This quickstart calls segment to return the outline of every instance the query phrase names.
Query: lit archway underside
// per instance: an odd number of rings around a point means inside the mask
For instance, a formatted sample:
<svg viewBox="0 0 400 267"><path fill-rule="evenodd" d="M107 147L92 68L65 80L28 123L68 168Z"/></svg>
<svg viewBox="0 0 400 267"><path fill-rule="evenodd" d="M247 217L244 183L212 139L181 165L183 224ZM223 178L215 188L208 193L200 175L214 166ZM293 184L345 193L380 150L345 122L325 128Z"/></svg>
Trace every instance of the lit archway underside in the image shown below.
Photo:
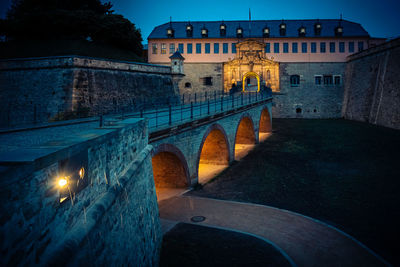
<svg viewBox="0 0 400 267"><path fill-rule="evenodd" d="M239 160L241 159L249 153L249 151L253 149L255 145L256 140L255 137L254 129L252 121L247 117L246 117L241 120L237 130L235 144L235 160Z"/></svg>
<svg viewBox="0 0 400 267"><path fill-rule="evenodd" d="M168 152L161 152L152 157L153 174L156 188L160 188L184 188L188 186L184 168L182 163L178 157L172 153Z"/></svg>
<svg viewBox="0 0 400 267"><path fill-rule="evenodd" d="M219 129L213 129L208 135L202 147L199 163L198 176L198 182L203 184L210 180L227 167L229 163L229 154L228 145L224 135Z"/></svg>
<svg viewBox="0 0 400 267"><path fill-rule="evenodd" d="M260 118L259 129L259 141L261 142L265 140L271 135L272 129L271 122L271 118L269 113L267 109L264 109L261 114Z"/></svg>

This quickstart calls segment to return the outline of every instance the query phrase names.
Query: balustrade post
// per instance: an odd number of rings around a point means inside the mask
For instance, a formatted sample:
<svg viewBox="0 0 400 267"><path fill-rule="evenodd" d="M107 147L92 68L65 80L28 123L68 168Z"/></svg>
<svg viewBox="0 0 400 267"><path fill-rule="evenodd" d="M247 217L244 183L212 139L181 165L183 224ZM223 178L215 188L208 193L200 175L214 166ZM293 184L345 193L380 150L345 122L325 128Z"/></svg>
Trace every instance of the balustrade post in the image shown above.
<svg viewBox="0 0 400 267"><path fill-rule="evenodd" d="M155 115L156 113L156 129L158 126L158 108L156 105Z"/></svg>
<svg viewBox="0 0 400 267"><path fill-rule="evenodd" d="M172 121L172 109L170 104L169 106L169 125L171 125Z"/></svg>
<svg viewBox="0 0 400 267"><path fill-rule="evenodd" d="M191 109L190 110L191 114L190 118L193 119L193 102L189 102L191 103Z"/></svg>

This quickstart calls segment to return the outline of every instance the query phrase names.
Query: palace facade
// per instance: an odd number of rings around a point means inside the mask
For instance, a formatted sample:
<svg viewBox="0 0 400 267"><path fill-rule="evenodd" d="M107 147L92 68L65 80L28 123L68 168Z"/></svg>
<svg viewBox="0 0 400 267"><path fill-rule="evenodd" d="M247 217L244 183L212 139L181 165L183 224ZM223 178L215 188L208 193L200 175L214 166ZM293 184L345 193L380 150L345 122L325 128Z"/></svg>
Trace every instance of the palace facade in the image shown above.
<svg viewBox="0 0 400 267"><path fill-rule="evenodd" d="M218 90L227 93L232 90L255 91L270 88L274 94L273 117L302 117L315 118L340 117L343 97L343 87L347 56L361 51L382 42L382 39L372 38L360 24L340 19L323 19L319 20L272 20L250 21L219 21L171 22L155 27L148 38L148 63L167 65L171 64L170 56L178 50L183 57L183 77L179 83L180 93L200 93Z"/></svg>

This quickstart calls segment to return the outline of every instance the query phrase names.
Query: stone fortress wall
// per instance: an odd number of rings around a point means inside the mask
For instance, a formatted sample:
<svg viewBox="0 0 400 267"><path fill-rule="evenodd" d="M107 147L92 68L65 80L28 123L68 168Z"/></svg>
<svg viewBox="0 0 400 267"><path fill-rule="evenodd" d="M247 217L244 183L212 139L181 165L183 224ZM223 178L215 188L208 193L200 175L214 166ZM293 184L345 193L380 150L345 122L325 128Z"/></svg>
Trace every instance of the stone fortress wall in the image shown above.
<svg viewBox="0 0 400 267"><path fill-rule="evenodd" d="M170 67L92 58L77 56L1 60L0 65L0 128L5 127L44 122L55 120L66 113L76 113L84 116L117 111L127 106L131 106L137 98L151 100L154 96L163 97L172 97L178 94L178 88L174 84Z"/></svg>
<svg viewBox="0 0 400 267"><path fill-rule="evenodd" d="M342 115L345 119L361 121L367 122L391 128L400 129L400 38L391 41L350 56L346 68L346 75Z"/></svg>
<svg viewBox="0 0 400 267"><path fill-rule="evenodd" d="M78 133L62 135L62 139L29 146L24 145L16 151L0 151L0 246L2 253L0 260L0 266L67 266L86 266L109 265L122 266L128 263L133 266L158 266L162 238L152 169L151 154L152 148L148 143L147 122L143 119L128 119L108 127L87 129ZM65 161L70 162L76 161L80 166L85 165L85 178L88 185L73 197L60 203L60 190L57 184L58 177L63 173L70 175L79 169L65 169Z"/></svg>
<svg viewBox="0 0 400 267"><path fill-rule="evenodd" d="M277 118L339 118L341 115L341 109L343 94L343 80L345 72L345 67L346 63L280 63L280 92L273 95L272 117ZM323 79L324 75L340 76L340 84L335 84L325 85ZM300 75L300 83L296 86L291 86L290 79L290 75ZM321 76L321 84L316 84L315 80L315 76Z"/></svg>

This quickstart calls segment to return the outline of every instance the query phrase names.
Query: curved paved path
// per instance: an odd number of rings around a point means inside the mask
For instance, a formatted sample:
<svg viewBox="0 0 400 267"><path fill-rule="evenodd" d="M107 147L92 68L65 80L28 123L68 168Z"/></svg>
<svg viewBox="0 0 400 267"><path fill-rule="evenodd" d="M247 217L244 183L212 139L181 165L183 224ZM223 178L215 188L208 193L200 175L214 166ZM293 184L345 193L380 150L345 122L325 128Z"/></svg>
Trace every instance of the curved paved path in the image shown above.
<svg viewBox="0 0 400 267"><path fill-rule="evenodd" d="M270 241L287 253L290 258L299 266L387 266L384 261L364 246L346 234L332 227L313 219L288 211L261 205L187 196L179 196L164 200L159 202L160 217L167 220L191 223L190 218L199 215L205 216L206 220L200 224L242 231L262 237Z"/></svg>

